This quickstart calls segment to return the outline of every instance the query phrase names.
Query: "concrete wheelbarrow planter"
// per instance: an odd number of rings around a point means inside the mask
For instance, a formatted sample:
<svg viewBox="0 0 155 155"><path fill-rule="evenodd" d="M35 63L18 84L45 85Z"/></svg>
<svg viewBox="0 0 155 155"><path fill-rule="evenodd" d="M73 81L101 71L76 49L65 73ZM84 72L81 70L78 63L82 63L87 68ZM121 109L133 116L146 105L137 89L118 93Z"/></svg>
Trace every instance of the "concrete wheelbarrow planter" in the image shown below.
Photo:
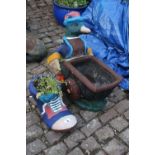
<svg viewBox="0 0 155 155"><path fill-rule="evenodd" d="M110 94L113 89L114 88L118 85L122 78L119 76L113 71L108 67L93 56L83 56L81 57L76 58L66 61L62 62L62 72L64 75L66 80L67 86L67 92L74 102L78 105L83 109L85 109L93 111L98 111L103 110L104 106L105 106L106 102L105 98Z"/></svg>
<svg viewBox="0 0 155 155"><path fill-rule="evenodd" d="M56 131L64 131L72 129L76 124L77 122L76 118L67 108L63 101L61 94L61 89L58 84L56 80L51 76L40 75L32 79L29 85L29 89L30 93L36 101L37 104L36 105L40 113L41 118L43 122L47 125L47 127L52 129Z"/></svg>

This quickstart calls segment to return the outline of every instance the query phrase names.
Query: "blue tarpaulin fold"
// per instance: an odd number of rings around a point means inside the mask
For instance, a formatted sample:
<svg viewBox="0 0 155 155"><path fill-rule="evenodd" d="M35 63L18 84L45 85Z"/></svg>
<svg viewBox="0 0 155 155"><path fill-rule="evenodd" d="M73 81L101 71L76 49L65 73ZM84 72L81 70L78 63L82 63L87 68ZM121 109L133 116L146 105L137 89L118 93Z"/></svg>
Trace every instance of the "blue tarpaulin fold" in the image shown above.
<svg viewBox="0 0 155 155"><path fill-rule="evenodd" d="M91 29L92 33L87 35L85 34L80 36L83 41L84 41L87 47L91 47L93 51L95 57L96 57L113 69L115 72L124 77L120 85L123 89L128 90L129 88L129 56L128 45L129 33L128 35L129 30L128 9L128 1L118 0L92 0L90 4L82 15L85 19L85 25Z"/></svg>

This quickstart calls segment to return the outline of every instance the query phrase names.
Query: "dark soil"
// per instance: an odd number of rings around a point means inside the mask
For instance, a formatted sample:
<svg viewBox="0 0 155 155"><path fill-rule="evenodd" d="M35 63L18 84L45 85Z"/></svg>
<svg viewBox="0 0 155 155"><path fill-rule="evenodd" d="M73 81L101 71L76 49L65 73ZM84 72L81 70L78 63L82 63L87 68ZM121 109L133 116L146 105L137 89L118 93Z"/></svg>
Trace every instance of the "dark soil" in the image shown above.
<svg viewBox="0 0 155 155"><path fill-rule="evenodd" d="M109 84L115 81L115 79L111 73L107 72L109 71L104 70L98 65L93 61L90 60L86 62L82 62L75 64L74 63L74 67L79 71L85 76L93 83L97 86L100 86L105 84Z"/></svg>

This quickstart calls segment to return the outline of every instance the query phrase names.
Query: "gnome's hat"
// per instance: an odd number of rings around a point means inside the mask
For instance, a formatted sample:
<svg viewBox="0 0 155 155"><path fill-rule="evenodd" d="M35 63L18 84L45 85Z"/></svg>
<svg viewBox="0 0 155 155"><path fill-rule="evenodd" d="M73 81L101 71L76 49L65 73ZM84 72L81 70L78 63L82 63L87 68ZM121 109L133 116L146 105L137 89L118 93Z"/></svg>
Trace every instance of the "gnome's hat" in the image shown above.
<svg viewBox="0 0 155 155"><path fill-rule="evenodd" d="M80 17L80 13L77 11L72 11L68 13L67 13L64 18L64 25L66 26L67 30L67 34L71 34L75 35L75 36L80 34L83 33L89 33L92 31L84 25L84 19L81 15Z"/></svg>

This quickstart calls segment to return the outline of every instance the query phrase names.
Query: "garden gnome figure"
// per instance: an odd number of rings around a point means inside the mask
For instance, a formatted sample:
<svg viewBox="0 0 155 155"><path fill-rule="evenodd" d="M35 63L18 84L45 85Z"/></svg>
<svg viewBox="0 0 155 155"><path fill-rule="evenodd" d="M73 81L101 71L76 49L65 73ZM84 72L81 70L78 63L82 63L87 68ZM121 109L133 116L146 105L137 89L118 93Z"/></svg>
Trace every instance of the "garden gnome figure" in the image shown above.
<svg viewBox="0 0 155 155"><path fill-rule="evenodd" d="M83 21L84 21L83 17L81 17L79 12L75 11L73 11L65 15L64 25L66 26L66 33L64 37L63 38L64 43L57 49L57 51L52 54L48 57L47 61L49 65L50 70L54 73L56 73L61 70L59 67L61 65L58 65L58 61L55 61L57 60L55 59L60 60L61 58L68 59L79 56L86 55L92 55L92 53L91 49L86 47L84 43L79 36L81 34L86 34L91 32L91 30L85 26Z"/></svg>

